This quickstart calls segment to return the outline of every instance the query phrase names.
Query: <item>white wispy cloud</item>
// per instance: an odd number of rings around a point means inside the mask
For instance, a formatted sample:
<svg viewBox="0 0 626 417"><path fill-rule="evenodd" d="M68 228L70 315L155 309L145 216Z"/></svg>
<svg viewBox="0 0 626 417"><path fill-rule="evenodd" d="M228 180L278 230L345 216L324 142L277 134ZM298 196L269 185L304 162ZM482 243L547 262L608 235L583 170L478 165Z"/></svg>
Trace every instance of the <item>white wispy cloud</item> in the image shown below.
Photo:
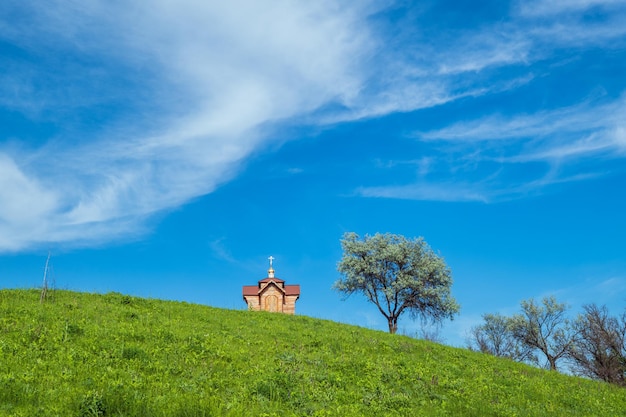
<svg viewBox="0 0 626 417"><path fill-rule="evenodd" d="M404 185L366 186L357 189L355 194L368 197L447 201L475 201L490 202L506 200L537 194L554 185L597 178L605 174L602 161L621 159L626 155L625 138L626 102L622 91L622 97L611 99L601 91L589 91L590 98L558 108L541 108L521 113L504 104L501 112L489 114L469 120L462 116L440 129L415 132L413 137L429 146L424 152L430 162L427 171L414 160L407 160L416 166L416 178ZM431 50L431 54L440 64L433 76L446 86L443 90L450 94L454 84L465 85L465 95L478 96L512 90L549 76L550 68L542 65L535 69L535 63L551 62L556 67L580 58L579 54L599 48L618 51L626 45L626 5L623 1L579 0L557 2L540 0L515 4L508 19L485 27L464 29L455 40L455 46ZM496 72L501 75L494 78L482 76ZM404 162L394 160L389 169ZM579 88L574 80L569 89ZM595 17L591 19L586 16L590 11ZM516 78L507 78L507 70L511 74Z"/></svg>
<svg viewBox="0 0 626 417"><path fill-rule="evenodd" d="M361 2L357 5L329 0L313 2L237 0L221 4L196 0L141 2L53 0L44 7L26 2L6 0L1 5L0 39L15 49L5 60L0 78L0 107L19 113L37 125L53 126L33 143L11 131L2 131L1 159L0 251L19 250L53 242L96 243L143 233L146 219L157 212L172 209L212 190L232 178L249 155L272 140L271 132L284 122L314 124L339 123L441 105L451 101L516 88L535 78L531 70L514 71L495 80L485 74L512 66L525 67L549 54L551 37L559 40L557 47L618 41L624 33L624 11L614 2L573 2L561 10L549 9L549 2L536 2L538 15L521 6L506 22L466 30L457 37L428 38L414 25L399 26L378 20L377 13L392 2ZM549 117L560 116L563 130L577 134L567 120L581 127L580 114L539 113L523 117L493 117L424 133L424 139L479 141L512 140L534 132L546 139L516 158L547 159L563 156L624 149L624 126L614 119L586 117L585 139L554 141L545 130ZM389 197L400 194L417 198L472 201L489 200L493 194L484 178L477 189L472 181L459 184L450 179L398 188L361 188L359 194ZM571 38L566 33L581 33L581 20L569 17L561 27L544 16L581 11L596 6L611 8L610 18L583 37ZM441 164L441 158L436 158L421 174L425 178ZM501 126L502 122L517 133L515 137ZM491 127L500 132L484 138ZM495 157L475 150L480 157Z"/></svg>
<svg viewBox="0 0 626 417"><path fill-rule="evenodd" d="M551 0L525 0L518 1L516 6L517 10L521 15L528 16L552 16L565 13L574 13L584 11L594 7L598 7L606 9L611 9L616 6L623 6L623 0L561 0L557 1Z"/></svg>
<svg viewBox="0 0 626 417"><path fill-rule="evenodd" d="M236 174L239 164L268 138L262 134L272 123L302 115L327 103L345 101L357 94L362 82L359 55L368 53L369 34L363 22L369 12L364 8L346 8L334 2L296 3L289 1L256 2L240 1L219 4L188 0L126 3L57 1L43 8L16 3L4 4L5 11L17 17L14 25L0 25L0 35L41 61L41 67L15 59L15 71L0 78L4 97L2 106L24 112L31 118L49 120L61 127L58 136L43 146L5 149L0 160L2 208L0 212L0 250L17 250L39 244L68 241L97 242L141 232L143 221L155 212L171 209L210 191ZM121 105L123 110L133 112L106 119L103 126L85 126L83 122L64 122L61 118L87 106L96 114L100 105ZM67 55L70 72L63 72L64 60L46 52L47 46L60 56ZM109 96L97 97L101 89Z"/></svg>
<svg viewBox="0 0 626 417"><path fill-rule="evenodd" d="M503 142L508 142L509 146L519 146L519 141L526 142L526 146L510 156L499 158L500 161L523 162L587 157L601 153L611 156L622 156L625 149L623 138L626 110L626 100L622 98L605 104L585 103L572 106L529 114L515 115L490 115L480 119L453 124L442 129L415 134L418 138L428 141L442 140L473 145L479 143L484 150L492 146L500 148Z"/></svg>
<svg viewBox="0 0 626 417"><path fill-rule="evenodd" d="M21 242L15 242L15 235L27 232L26 238L33 239L45 232L46 226L39 222L41 217L56 209L56 196L35 180L26 176L12 160L0 152L0 202L0 228L4 231L0 235L0 247L11 249L18 249Z"/></svg>
<svg viewBox="0 0 626 417"><path fill-rule="evenodd" d="M415 133L415 138L428 143L444 142L452 145L441 148L446 155L437 150L427 159L429 163L428 170L424 170L423 160L405 162L415 165L418 176L414 183L402 185L362 187L356 190L357 195L369 197L442 201L469 201L492 202L513 199L535 194L550 186L571 182L589 180L604 175L600 161L626 157L626 147L624 143L626 100L620 99L601 105L586 103L564 108L530 114L508 116L498 115L489 115L481 119L453 124L442 129ZM511 178L504 174L526 164L543 168L529 170L528 174ZM592 161L591 167L572 170L567 168L576 166L586 161ZM402 162L396 161L387 166L391 169ZM445 180L436 179L438 175L450 178ZM489 166L483 172L476 167Z"/></svg>
<svg viewBox="0 0 626 417"><path fill-rule="evenodd" d="M356 195L364 197L387 198L414 200L449 201L464 201L469 202L474 201L487 202L490 196L485 195L484 190L480 190L475 184L428 182L425 181L412 184L398 186L360 187L355 191Z"/></svg>
<svg viewBox="0 0 626 417"><path fill-rule="evenodd" d="M626 278L619 276L595 277L587 277L569 286L544 291L531 298L538 300L552 296L556 297L560 302L564 302L571 311L571 317L582 311L582 306L594 303L600 305L605 305L611 309L613 313L621 314L623 311L623 297L626 290Z"/></svg>
<svg viewBox="0 0 626 417"><path fill-rule="evenodd" d="M209 246L211 250L217 259L223 260L230 263L237 263L236 259L227 247L224 242L224 238L219 238L209 242Z"/></svg>

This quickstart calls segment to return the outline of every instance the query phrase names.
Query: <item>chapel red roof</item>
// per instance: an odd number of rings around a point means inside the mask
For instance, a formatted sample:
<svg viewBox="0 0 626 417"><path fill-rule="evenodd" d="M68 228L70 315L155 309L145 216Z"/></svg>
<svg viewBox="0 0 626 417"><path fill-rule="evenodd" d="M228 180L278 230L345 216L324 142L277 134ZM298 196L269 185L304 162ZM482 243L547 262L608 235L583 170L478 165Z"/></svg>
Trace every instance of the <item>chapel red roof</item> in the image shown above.
<svg viewBox="0 0 626 417"><path fill-rule="evenodd" d="M243 286L243 296L253 296L258 294L259 286L257 285L251 285L253 286L248 285L247 286Z"/></svg>
<svg viewBox="0 0 626 417"><path fill-rule="evenodd" d="M284 289L285 291L285 295L291 296L292 295L300 296L300 285L285 285Z"/></svg>
<svg viewBox="0 0 626 417"><path fill-rule="evenodd" d="M279 283L284 283L285 281L275 277L268 277L259 281L259 285L261 283L266 283L272 281Z"/></svg>
<svg viewBox="0 0 626 417"><path fill-rule="evenodd" d="M258 285L245 285L242 290L243 296L253 296L258 295L261 290L261 283L276 282L280 283L284 283L284 281L279 279L273 278L265 278L267 279L260 280ZM292 296L300 296L300 285L296 284L294 285L285 285L281 287L277 285L278 289L285 293L285 295Z"/></svg>

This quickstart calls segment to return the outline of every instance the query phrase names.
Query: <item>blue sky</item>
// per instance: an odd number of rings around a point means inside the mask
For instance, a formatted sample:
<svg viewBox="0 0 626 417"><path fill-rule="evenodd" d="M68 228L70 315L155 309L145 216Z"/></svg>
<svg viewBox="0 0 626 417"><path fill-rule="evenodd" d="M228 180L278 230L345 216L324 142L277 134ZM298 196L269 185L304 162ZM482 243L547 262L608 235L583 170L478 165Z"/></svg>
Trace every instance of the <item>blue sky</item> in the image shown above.
<svg viewBox="0 0 626 417"><path fill-rule="evenodd" d="M358 295L346 300L331 290L341 252L339 241L344 232L388 232L423 238L445 258L454 276L453 294L461 305L461 314L442 328L441 335L449 344L462 345L465 332L486 312L514 313L522 299L553 295L577 309L585 303L605 304L617 314L626 303L626 7L624 0L432 1L297 2L284 0L212 2L189 0L144 2L51 0L45 9L36 2L5 0L0 5L0 287L39 287L48 251L52 254L51 276L57 288L101 292L111 291L239 309L245 308L240 289L266 276L268 255L275 256L276 276L303 287L296 313L386 330L385 319ZM413 335L421 325L403 316L398 330Z"/></svg>

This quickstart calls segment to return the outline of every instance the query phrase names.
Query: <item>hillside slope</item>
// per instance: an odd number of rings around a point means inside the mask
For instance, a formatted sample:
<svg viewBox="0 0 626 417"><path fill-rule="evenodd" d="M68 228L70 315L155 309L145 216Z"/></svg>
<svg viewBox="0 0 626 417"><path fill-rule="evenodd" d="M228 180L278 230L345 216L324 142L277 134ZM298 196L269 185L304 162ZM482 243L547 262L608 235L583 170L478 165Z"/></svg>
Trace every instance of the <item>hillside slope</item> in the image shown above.
<svg viewBox="0 0 626 417"><path fill-rule="evenodd" d="M626 391L605 384L549 372L489 356L396 335L306 317L219 309L184 303L137 298L114 293L102 295L55 290L43 305L36 290L0 290L0 416L199 416L222 415L412 416L622 416L626 415Z"/></svg>

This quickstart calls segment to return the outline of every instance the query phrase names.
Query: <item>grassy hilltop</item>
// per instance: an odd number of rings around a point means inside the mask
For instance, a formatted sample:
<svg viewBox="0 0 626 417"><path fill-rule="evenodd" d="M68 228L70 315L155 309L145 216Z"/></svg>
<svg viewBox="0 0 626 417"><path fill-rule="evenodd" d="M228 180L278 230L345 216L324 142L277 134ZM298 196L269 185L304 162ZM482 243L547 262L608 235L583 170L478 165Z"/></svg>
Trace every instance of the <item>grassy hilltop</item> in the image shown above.
<svg viewBox="0 0 626 417"><path fill-rule="evenodd" d="M626 391L607 384L576 378L473 352L400 336L306 317L220 309L184 303L136 298L115 293L100 295L56 290L43 305L36 290L0 290L0 416L287 416L292 415L351 416L626 416Z"/></svg>

